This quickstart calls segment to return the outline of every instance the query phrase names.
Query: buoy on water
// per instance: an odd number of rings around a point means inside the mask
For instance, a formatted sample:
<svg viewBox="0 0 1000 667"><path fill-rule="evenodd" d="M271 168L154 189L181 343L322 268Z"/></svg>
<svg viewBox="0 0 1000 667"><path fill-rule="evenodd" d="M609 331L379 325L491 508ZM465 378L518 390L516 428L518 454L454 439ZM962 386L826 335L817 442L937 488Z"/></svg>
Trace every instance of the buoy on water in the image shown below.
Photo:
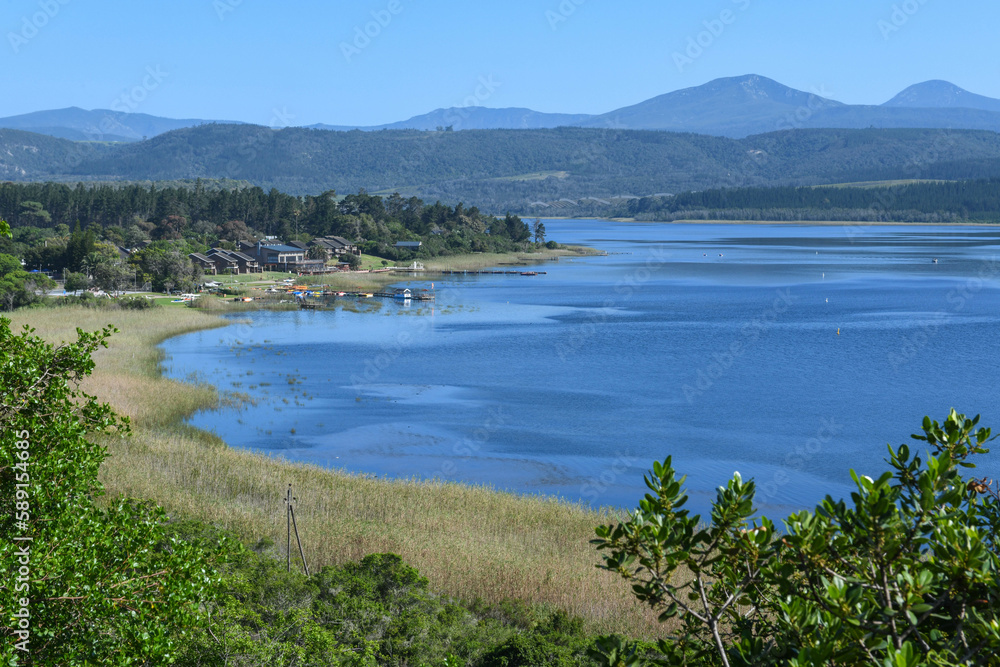
<svg viewBox="0 0 1000 667"><path fill-rule="evenodd" d="M838 337L840 334L840 328L838 328L837 333Z"/></svg>

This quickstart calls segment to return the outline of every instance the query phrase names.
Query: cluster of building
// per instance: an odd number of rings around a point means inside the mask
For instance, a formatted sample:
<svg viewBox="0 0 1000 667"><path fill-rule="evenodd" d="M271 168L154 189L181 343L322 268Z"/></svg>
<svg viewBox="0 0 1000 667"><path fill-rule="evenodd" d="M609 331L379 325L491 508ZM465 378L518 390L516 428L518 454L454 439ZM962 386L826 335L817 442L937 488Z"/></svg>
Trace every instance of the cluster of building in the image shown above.
<svg viewBox="0 0 1000 667"><path fill-rule="evenodd" d="M238 249L230 250L216 246L204 253L191 253L189 257L195 265L200 267L203 273L215 275L229 273L239 274L269 271L283 271L305 274L323 273L345 269L350 265L342 260L330 265L331 260L339 260L348 254L361 255L358 247L341 237L331 236L314 239L308 243L293 241L285 244L273 239L262 240L255 243L239 242ZM309 252L313 248L319 248L325 258L308 259L307 255L311 254L315 257L320 252Z"/></svg>

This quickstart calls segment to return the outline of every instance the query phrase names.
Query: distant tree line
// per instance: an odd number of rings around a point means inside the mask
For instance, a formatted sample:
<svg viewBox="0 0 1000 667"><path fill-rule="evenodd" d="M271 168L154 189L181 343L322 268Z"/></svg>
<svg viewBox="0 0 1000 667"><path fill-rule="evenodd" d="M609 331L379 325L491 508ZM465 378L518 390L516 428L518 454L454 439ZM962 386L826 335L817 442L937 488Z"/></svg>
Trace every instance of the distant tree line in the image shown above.
<svg viewBox="0 0 1000 667"><path fill-rule="evenodd" d="M441 203L427 204L415 197L368 195L364 190L340 198L332 191L301 197L257 187L219 188L198 179L189 186L130 185L0 184L0 215L11 223L13 239L0 238L0 253L12 258L3 266L13 267L23 261L25 270L60 272L76 287L95 284L109 290L148 283L155 289L186 288L200 278L187 255L217 246L234 249L240 241L252 242L272 236L282 241L306 241L319 236L341 236L353 242L365 253L396 261L473 252L508 252L527 248L534 243L544 242L544 229L534 229L514 214L498 218L460 204L448 206ZM418 250L394 247L398 241L422 241Z"/></svg>
<svg viewBox="0 0 1000 667"><path fill-rule="evenodd" d="M1000 222L1000 178L978 180L943 182L921 182L865 187L767 187L716 189L659 197L645 197L630 200L616 208L615 215L650 220L703 219L745 220L823 220L856 221L953 222L959 221Z"/></svg>
<svg viewBox="0 0 1000 667"><path fill-rule="evenodd" d="M335 235L380 247L394 244L397 240L425 240L425 254L432 255L479 250L507 250L530 239L531 231L517 217L498 220L474 207L428 204L416 197L402 197L397 193L387 197L368 195L364 190L339 198L334 190L301 197L253 186L230 189L215 189L199 178L189 187L147 185L69 185L60 183L0 184L0 214L16 229L52 230L62 237L78 225L115 243L127 245L142 240L172 240L185 238L207 243L220 239L236 241L249 235L274 236L285 239L307 236Z"/></svg>

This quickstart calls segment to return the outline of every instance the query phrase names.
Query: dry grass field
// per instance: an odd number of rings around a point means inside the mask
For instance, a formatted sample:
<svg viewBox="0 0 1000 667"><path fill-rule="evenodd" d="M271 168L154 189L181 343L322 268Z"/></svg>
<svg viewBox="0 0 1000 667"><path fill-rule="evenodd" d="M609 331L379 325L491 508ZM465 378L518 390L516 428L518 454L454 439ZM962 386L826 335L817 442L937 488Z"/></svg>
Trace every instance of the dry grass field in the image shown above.
<svg viewBox="0 0 1000 667"><path fill-rule="evenodd" d="M285 538L284 491L291 482L298 500L296 515L311 570L378 552L396 552L426 575L436 591L463 599L495 602L509 598L554 605L585 618L592 630L650 637L658 634L655 619L633 601L626 584L614 575L594 568L600 557L589 544L595 526L611 516L555 500L524 497L459 484L378 479L284 461L228 447L216 437L183 425L183 416L218 404L220 397L213 387L188 385L163 378L158 370L161 354L156 344L169 337L226 323L219 317L193 309L154 308L148 311L106 311L69 307L14 312L13 326L32 325L42 337L54 342L74 338L76 326L89 331L111 324L122 330L95 356L96 370L84 387L132 419L134 433L130 438L107 440L109 456L101 470L108 497L120 495L155 500L173 516L196 518L234 531L249 543L268 538L283 549Z"/></svg>

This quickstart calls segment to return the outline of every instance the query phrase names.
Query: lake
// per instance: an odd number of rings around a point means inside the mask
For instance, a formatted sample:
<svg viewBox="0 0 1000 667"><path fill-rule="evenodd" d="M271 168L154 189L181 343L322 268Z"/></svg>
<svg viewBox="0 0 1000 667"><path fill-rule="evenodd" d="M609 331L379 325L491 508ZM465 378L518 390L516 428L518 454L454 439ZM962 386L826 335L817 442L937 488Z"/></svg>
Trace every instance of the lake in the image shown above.
<svg viewBox="0 0 1000 667"><path fill-rule="evenodd" d="M377 312L309 311L242 313L231 326L166 340L164 374L250 395L255 404L198 413L189 423L216 433L230 445L349 471L396 477L442 478L533 494L550 494L596 506L634 507L645 492L642 477L654 461L670 455L687 480L693 510L705 513L715 492L735 471L758 480L760 507L774 518L815 504L827 493L842 497L852 490L849 468L874 476L885 469L886 444L908 442L926 414L942 421L952 407L1000 428L1000 354L1000 229L994 227L741 225L623 223L595 220L545 220L548 239L600 248L609 255L545 263L540 276L428 276L407 286L437 289L434 306L386 302ZM1000 476L993 454L980 460L981 475Z"/></svg>

